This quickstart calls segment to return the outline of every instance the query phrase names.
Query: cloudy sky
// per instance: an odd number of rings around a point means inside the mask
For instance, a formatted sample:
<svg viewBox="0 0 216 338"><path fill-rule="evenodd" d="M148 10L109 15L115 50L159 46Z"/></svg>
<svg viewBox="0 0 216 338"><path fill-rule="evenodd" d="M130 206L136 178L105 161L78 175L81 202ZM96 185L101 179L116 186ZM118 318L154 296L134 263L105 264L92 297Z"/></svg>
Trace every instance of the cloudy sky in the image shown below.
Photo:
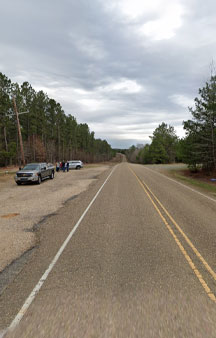
<svg viewBox="0 0 216 338"><path fill-rule="evenodd" d="M20 83L27 81L37 90L42 89L51 97L60 102L66 114L73 114L79 123L87 123L97 138L105 139L114 147L123 147L149 142L149 137L161 121L174 126L179 136L183 135L182 121L191 117L187 107L193 105L193 101L198 92L198 88L203 86L211 74L211 63L215 60L216 50L216 1L212 0L65 0L0 0L1 19L0 24L1 33L0 42L0 71L11 79Z"/></svg>

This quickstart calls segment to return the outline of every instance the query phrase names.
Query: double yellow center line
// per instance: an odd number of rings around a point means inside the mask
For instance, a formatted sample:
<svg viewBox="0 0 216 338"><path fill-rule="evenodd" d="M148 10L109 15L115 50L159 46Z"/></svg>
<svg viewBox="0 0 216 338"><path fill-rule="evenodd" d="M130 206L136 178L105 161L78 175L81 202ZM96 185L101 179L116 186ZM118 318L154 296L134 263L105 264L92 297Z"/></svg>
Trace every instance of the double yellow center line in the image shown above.
<svg viewBox="0 0 216 338"><path fill-rule="evenodd" d="M164 216L162 214L158 206L160 206L169 219L182 236L198 258L202 263L207 270L216 282L216 274L209 265L196 248L181 228L176 222L166 209L155 195L151 190L146 183L142 181L130 167L129 168L130 170L136 178L150 200L165 225L174 239L179 248L193 271L211 300L213 300L216 304L216 297L207 284L202 275L199 271L190 257L182 244L179 239L176 235ZM156 205L155 200L157 203Z"/></svg>

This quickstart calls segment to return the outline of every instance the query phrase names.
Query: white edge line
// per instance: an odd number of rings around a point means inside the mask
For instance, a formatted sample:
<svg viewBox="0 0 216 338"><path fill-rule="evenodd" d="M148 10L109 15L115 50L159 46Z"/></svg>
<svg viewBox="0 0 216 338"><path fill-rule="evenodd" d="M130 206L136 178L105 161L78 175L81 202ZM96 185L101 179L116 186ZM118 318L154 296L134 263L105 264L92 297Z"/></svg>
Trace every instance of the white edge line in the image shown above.
<svg viewBox="0 0 216 338"><path fill-rule="evenodd" d="M22 319L31 304L42 286L46 280L49 274L52 270L71 238L82 221L88 211L96 199L106 183L115 170L116 166L115 166L98 191L76 224L58 251L54 258L45 272L42 276L39 281L25 301L22 307L7 329L0 332L0 338L3 338L6 333L6 332L14 330L15 328L19 323Z"/></svg>
<svg viewBox="0 0 216 338"><path fill-rule="evenodd" d="M144 168L161 176L166 178L167 179L184 187L204 197L214 202L216 202L216 199L214 199L194 189L186 185L181 183L176 180L170 178L165 175L158 172L154 170L144 166Z"/></svg>

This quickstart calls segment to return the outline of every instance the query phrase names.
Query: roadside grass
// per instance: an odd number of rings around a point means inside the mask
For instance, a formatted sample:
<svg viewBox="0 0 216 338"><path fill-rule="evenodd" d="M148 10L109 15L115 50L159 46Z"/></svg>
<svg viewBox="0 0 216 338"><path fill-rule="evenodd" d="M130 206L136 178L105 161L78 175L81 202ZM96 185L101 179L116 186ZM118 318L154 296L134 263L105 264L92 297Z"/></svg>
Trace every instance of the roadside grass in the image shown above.
<svg viewBox="0 0 216 338"><path fill-rule="evenodd" d="M213 183L203 181L199 178L195 178L189 177L186 175L180 170L171 170L169 171L172 177L176 179L197 187L201 189L212 193L215 195L216 195L216 185Z"/></svg>

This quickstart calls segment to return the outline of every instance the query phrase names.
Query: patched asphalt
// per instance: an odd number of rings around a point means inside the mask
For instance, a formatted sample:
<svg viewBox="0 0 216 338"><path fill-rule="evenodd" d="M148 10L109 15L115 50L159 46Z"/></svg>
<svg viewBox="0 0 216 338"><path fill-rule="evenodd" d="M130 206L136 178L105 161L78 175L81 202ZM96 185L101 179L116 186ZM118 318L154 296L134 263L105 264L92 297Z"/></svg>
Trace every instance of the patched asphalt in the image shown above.
<svg viewBox="0 0 216 338"><path fill-rule="evenodd" d="M123 163L118 166L82 221L63 253L22 320L14 332L8 333L6 337L153 337L197 337L216 337L216 303L211 300L178 246L151 200L129 168L135 171L141 182L145 182L189 238L215 272L215 230L216 203L208 201L204 198L140 166ZM20 273L2 294L0 300L0 326L2 330L8 326L46 269L66 237L78 220L110 172L109 170L100 175L99 179L92 184L89 189L66 203L57 214L45 220L38 231L40 243ZM170 224L187 252L210 285L212 292L216 292L215 282L199 261L182 237Z"/></svg>

